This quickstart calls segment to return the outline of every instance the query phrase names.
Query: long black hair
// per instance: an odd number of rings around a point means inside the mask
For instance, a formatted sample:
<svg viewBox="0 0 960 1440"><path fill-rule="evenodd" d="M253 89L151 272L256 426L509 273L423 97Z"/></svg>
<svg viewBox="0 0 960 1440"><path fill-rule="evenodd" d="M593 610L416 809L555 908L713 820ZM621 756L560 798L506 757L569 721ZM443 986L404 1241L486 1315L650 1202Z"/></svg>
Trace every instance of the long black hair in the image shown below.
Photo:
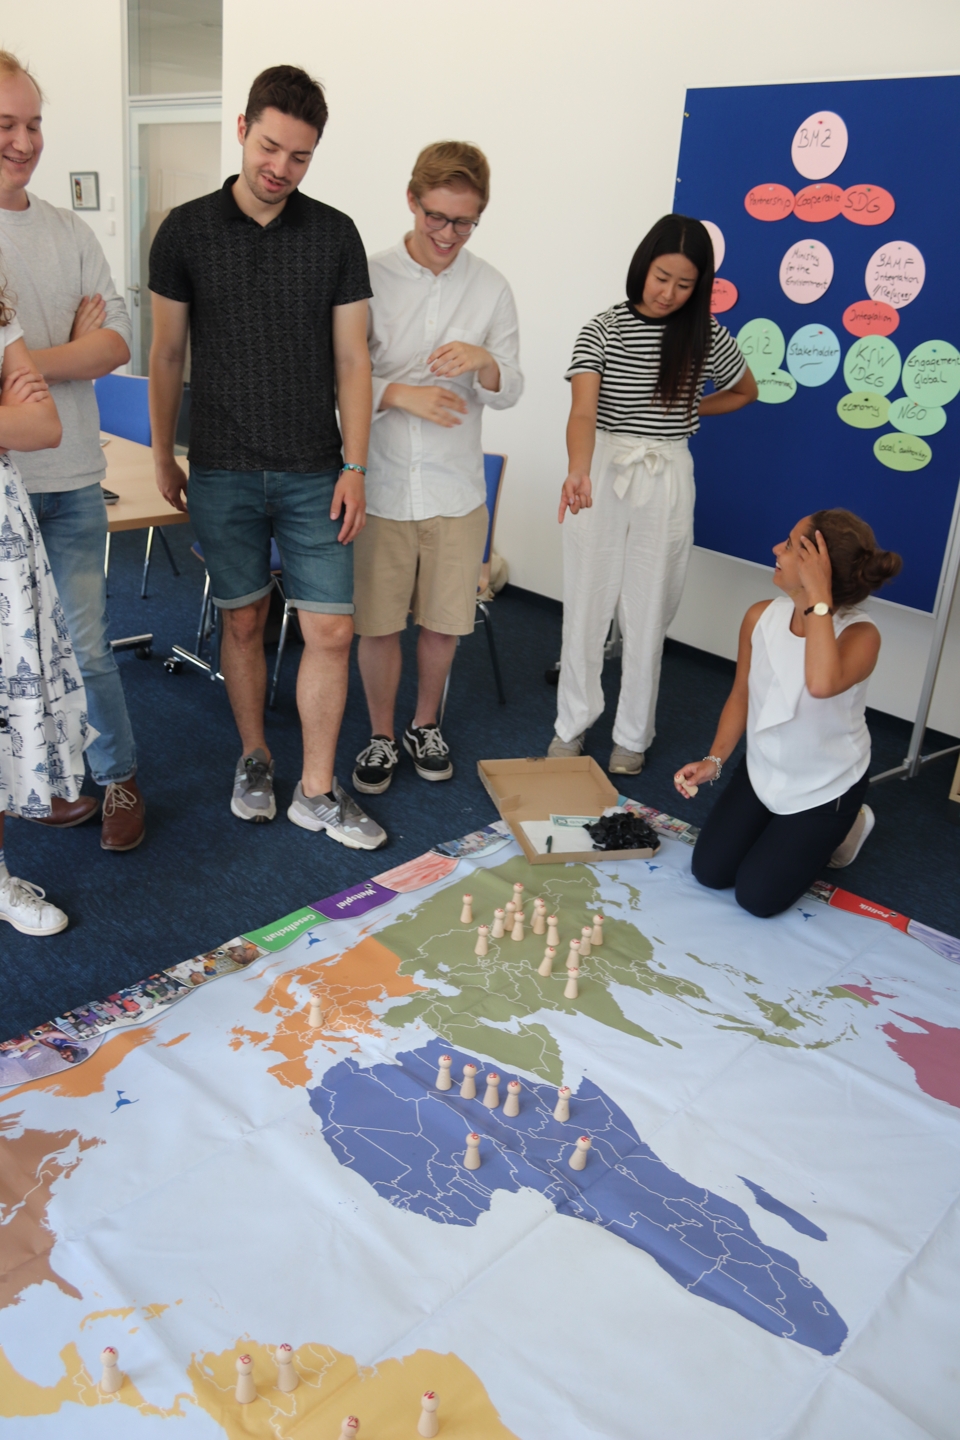
<svg viewBox="0 0 960 1440"><path fill-rule="evenodd" d="M626 285L627 299L633 306L641 302L648 272L655 259L668 253L685 255L698 270L696 285L685 303L668 317L664 327L659 373L654 394L666 410L683 401L690 416L710 344L711 319L710 304L714 279L714 254L710 234L699 220L679 214L668 214L657 221L639 245L630 263Z"/></svg>

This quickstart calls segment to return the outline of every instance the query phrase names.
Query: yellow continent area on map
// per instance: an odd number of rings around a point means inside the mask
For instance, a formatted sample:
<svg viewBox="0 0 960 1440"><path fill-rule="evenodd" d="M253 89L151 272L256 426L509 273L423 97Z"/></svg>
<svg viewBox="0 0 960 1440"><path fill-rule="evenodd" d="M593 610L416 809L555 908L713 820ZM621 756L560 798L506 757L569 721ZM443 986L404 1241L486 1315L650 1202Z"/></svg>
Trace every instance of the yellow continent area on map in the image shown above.
<svg viewBox="0 0 960 1440"><path fill-rule="evenodd" d="M478 1376L455 1355L419 1350L408 1356L361 1369L352 1358L322 1344L304 1344L294 1352L293 1362L300 1384L291 1394L276 1390L277 1367L273 1348L258 1342L239 1340L231 1350L194 1357L184 1377L191 1387L175 1395L169 1408L147 1403L126 1373L120 1390L109 1396L100 1393L96 1377L89 1374L73 1342L60 1352L64 1373L53 1386L40 1385L19 1375L0 1349L0 1418L8 1419L62 1413L67 1425L70 1404L90 1407L120 1404L146 1417L185 1417L191 1404L205 1410L231 1440L262 1437L266 1440L293 1440L297 1437L337 1440L342 1419L353 1414L361 1421L360 1434L375 1440L408 1440L417 1433L421 1394L432 1389L440 1399L439 1416L443 1440L518 1440L502 1423ZM236 1361L243 1354L251 1357L257 1399L242 1405L235 1400Z"/></svg>

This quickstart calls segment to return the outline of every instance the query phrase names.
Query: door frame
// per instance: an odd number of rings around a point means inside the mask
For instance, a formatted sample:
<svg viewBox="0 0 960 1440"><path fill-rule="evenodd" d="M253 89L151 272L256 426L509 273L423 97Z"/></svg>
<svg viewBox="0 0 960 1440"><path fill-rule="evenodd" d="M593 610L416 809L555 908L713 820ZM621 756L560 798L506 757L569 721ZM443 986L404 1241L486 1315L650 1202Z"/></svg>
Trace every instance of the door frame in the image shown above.
<svg viewBox="0 0 960 1440"><path fill-rule="evenodd" d="M129 162L129 176L127 214L129 238L127 300L133 326L133 339L129 373L139 374L141 343L141 305L147 293L147 277L140 274L140 241L146 201L145 181L140 169L140 126L152 124L183 123L222 123L222 98L217 92L192 95L133 97L129 100L128 148Z"/></svg>

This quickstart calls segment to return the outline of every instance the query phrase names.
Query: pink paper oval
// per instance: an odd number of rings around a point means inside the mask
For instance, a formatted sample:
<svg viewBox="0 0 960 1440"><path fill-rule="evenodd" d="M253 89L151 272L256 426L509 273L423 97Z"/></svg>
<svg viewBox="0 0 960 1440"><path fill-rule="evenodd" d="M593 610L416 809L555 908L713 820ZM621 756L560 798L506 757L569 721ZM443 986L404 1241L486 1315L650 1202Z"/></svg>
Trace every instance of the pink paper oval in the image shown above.
<svg viewBox="0 0 960 1440"><path fill-rule="evenodd" d="M769 183L755 186L746 194L744 202L747 212L757 219L768 222L781 220L787 217L793 211L795 198L791 190L780 184Z"/></svg>
<svg viewBox="0 0 960 1440"><path fill-rule="evenodd" d="M738 299L738 291L735 285L727 279L715 278L713 285L710 307L712 314L723 313L733 308Z"/></svg>
<svg viewBox="0 0 960 1440"><path fill-rule="evenodd" d="M800 219L816 223L831 220L841 213L846 193L837 185L820 182L805 187L796 194L794 202L794 214Z"/></svg>
<svg viewBox="0 0 960 1440"><path fill-rule="evenodd" d="M895 200L891 193L882 187L869 185L856 185L848 188L844 193L844 201L841 211L844 217L856 224L868 226L881 224L891 218L895 209Z"/></svg>
<svg viewBox="0 0 960 1440"><path fill-rule="evenodd" d="M896 329L900 322L899 312L884 301L865 299L849 305L843 313L842 322L849 333L861 338L871 335L888 336Z"/></svg>

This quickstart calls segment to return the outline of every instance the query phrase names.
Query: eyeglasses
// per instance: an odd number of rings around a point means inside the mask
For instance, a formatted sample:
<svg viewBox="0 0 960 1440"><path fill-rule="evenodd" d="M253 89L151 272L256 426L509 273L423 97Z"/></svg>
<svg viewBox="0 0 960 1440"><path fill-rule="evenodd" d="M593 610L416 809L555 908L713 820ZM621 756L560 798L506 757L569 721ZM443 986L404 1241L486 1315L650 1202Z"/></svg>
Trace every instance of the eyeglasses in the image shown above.
<svg viewBox="0 0 960 1440"><path fill-rule="evenodd" d="M453 219L438 212L426 210L418 198L414 197L424 214L426 229L431 232L438 232L450 225L457 236L463 238L468 237L479 224L479 218L475 220L464 218Z"/></svg>

